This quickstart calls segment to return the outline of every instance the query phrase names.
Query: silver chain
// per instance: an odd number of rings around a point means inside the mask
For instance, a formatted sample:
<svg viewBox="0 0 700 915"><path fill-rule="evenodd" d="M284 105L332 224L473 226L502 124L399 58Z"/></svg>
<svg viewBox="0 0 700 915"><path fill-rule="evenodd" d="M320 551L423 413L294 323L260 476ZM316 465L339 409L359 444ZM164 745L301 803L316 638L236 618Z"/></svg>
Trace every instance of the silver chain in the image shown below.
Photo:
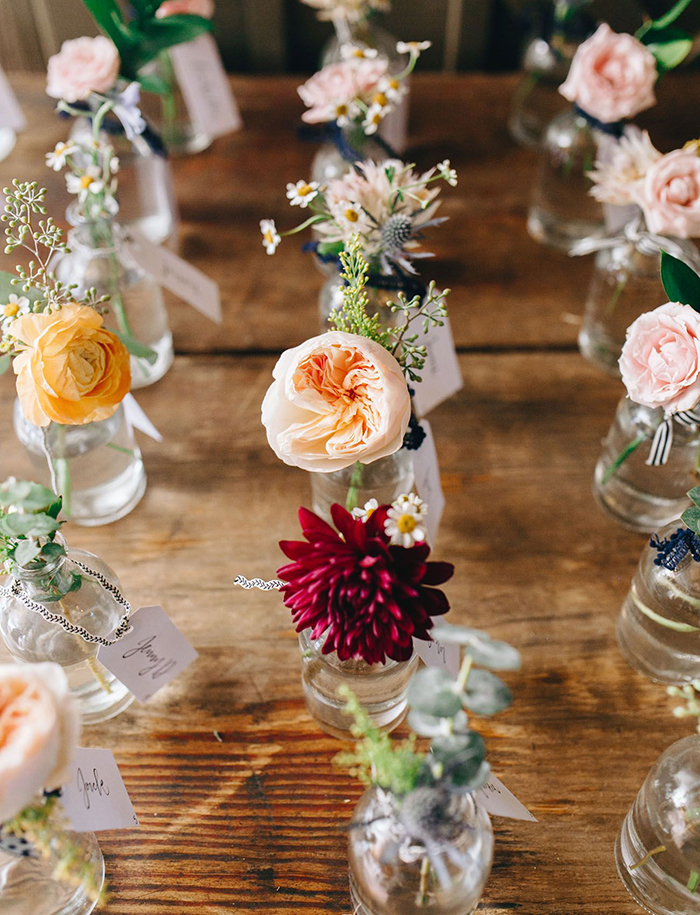
<svg viewBox="0 0 700 915"><path fill-rule="evenodd" d="M111 639L92 634L83 627L70 622L64 615L52 613L44 605L33 600L25 593L21 581L16 578L10 586L0 586L0 595L7 597L15 597L28 609L39 614L48 622L59 625L67 632L80 636L86 642L99 644L106 647L116 644L128 631L130 623L131 605L123 596L117 587L110 582L104 575L91 569L75 559L69 558L71 562L87 575L95 579L104 589L108 591L125 610L124 614Z"/></svg>

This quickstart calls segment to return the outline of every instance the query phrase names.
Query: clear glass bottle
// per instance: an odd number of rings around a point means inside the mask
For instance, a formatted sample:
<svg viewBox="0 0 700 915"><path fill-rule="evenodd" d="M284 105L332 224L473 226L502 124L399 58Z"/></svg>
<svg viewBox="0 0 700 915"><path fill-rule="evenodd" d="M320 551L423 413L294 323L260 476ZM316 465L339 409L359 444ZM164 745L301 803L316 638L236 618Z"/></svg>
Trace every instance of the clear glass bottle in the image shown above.
<svg viewBox="0 0 700 915"><path fill-rule="evenodd" d="M314 640L310 639L310 631L306 630L298 636L302 658L302 683L306 705L310 714L326 732L342 739L349 739L353 718L344 711L346 700L338 695L338 687L345 683L353 692L376 726L389 733L401 723L407 711L406 695L409 682L419 663L418 656L414 653L408 661L399 662L388 659L382 664L369 664L361 659L341 661L335 652L323 655L324 637Z"/></svg>
<svg viewBox="0 0 700 915"><path fill-rule="evenodd" d="M319 314L320 328L322 332L332 329L329 322L330 315L334 309L342 309L344 282L341 278L336 266L332 266L332 271L323 285L319 294ZM398 300L398 291L379 288L371 285L365 286L368 296L367 312L371 316L375 314L380 316L382 324L387 327L394 326L399 319L399 315L391 312L387 306L387 303Z"/></svg>
<svg viewBox="0 0 700 915"><path fill-rule="evenodd" d="M352 911L358 915L416 915L428 911L436 915L470 915L477 907L490 873L493 854L493 833L489 815L475 801L471 794L436 797L434 801L434 816L429 817L430 831L439 833L432 837L430 852L421 841L412 837L402 822L401 801L382 789L372 788L363 795L354 811L349 832L349 865ZM438 789L417 789L425 794ZM413 795L408 795L403 804L410 803ZM436 862L443 878L437 877Z"/></svg>
<svg viewBox="0 0 700 915"><path fill-rule="evenodd" d="M540 148L539 163L528 220L528 231L536 241L567 253L575 243L585 238L603 237L606 230L603 205L588 194L592 183L586 174L593 169L602 147L615 142L614 138L591 126L586 118L570 107L554 118L545 131Z"/></svg>
<svg viewBox="0 0 700 915"><path fill-rule="evenodd" d="M342 177L352 170L356 161L370 160L377 162L381 162L389 158L386 149L382 146L371 136L366 136L360 126L352 128L344 128L340 131L341 135L337 143L329 140L322 143L314 157L311 169L311 180L327 186L331 181Z"/></svg>
<svg viewBox="0 0 700 915"><path fill-rule="evenodd" d="M156 353L154 363L143 357L131 356L132 390L148 386L163 378L174 361L173 341L161 286L137 263L124 241L124 233L114 219L87 220L81 216L77 205L71 205L66 216L74 227L68 234L69 253L61 256L55 267L56 277L64 283L77 285L76 295L81 296L93 287L99 295L110 295L110 300L104 318L106 327L127 335Z"/></svg>
<svg viewBox="0 0 700 915"><path fill-rule="evenodd" d="M177 77L170 52L166 49L140 71L143 76L162 80L168 87L168 92L162 95L142 91L141 106L144 116L160 135L171 154L178 156L194 154L205 150L212 144L213 138L195 128Z"/></svg>
<svg viewBox="0 0 700 915"><path fill-rule="evenodd" d="M698 482L698 461L700 454L700 427L695 424L688 426L673 422L673 441L667 463L661 466L646 465L655 432L663 418L663 411L642 406L625 397L619 403L614 421L603 443L603 449L595 469L593 491L599 506L615 520L627 528L648 533L652 533L679 517L690 504L686 493ZM623 452L640 438L640 443L620 465L614 474L605 481L613 465Z"/></svg>
<svg viewBox="0 0 700 915"><path fill-rule="evenodd" d="M133 694L97 660L98 644L86 641L80 635L67 632L60 624L46 620L40 613L27 607L17 595L0 596L0 632L7 648L16 661L28 663L55 662L65 669L71 692L79 703L83 724L95 724L114 717L128 707L134 699ZM6 584L11 586L13 577L18 579L24 594L53 613L65 616L68 621L83 628L93 635L109 638L122 619L125 609L101 583L80 570L75 561L102 575L120 591L121 587L115 572L97 556L86 551L69 548L66 556L61 556L36 568L32 567L17 569ZM76 574L81 575L81 586L76 590L69 590Z"/></svg>
<svg viewBox="0 0 700 915"><path fill-rule="evenodd" d="M618 618L617 629L618 644L628 663L645 676L657 682L678 685L700 679L700 563L695 562L689 551L673 569L654 563L660 553L648 544L644 549L636 572ZM667 540L683 527L677 520L657 532L660 541Z"/></svg>
<svg viewBox="0 0 700 915"><path fill-rule="evenodd" d="M0 161L4 161L14 148L17 140L17 135L13 129L8 127L0 127Z"/></svg>
<svg viewBox="0 0 700 915"><path fill-rule="evenodd" d="M315 513L331 523L330 507L337 503L350 510L355 507L362 507L371 499L376 499L379 504L390 504L400 495L411 491L414 484L412 453L403 447L393 454L368 464L357 463L338 471L333 471L328 473L316 472L311 473L312 506Z"/></svg>
<svg viewBox="0 0 700 915"><path fill-rule="evenodd" d="M618 378L620 374L618 363L627 329L642 313L653 310L663 301L663 293L659 285L660 253L651 254L644 246L644 236L635 241L622 241L619 245L601 250L596 254L594 271L586 301L583 320L578 340L580 352L588 361ZM700 260L696 246L690 241L674 239L673 243L682 249L684 258L700 267Z"/></svg>
<svg viewBox="0 0 700 915"><path fill-rule="evenodd" d="M524 74L515 92L508 125L511 134L516 141L527 147L538 147L547 126L568 105L557 89L566 78L575 47L567 43L556 47L551 40L537 35L531 39L526 48L522 65Z"/></svg>
<svg viewBox="0 0 700 915"><path fill-rule="evenodd" d="M105 125L111 129L102 133L101 141L112 145L119 160L117 199L119 204L121 224L126 228L135 230L153 243L176 245L179 218L170 165L166 156L155 152L141 134L130 141L108 120ZM70 132L71 139L87 147L92 141L92 122L87 118L77 118Z"/></svg>
<svg viewBox="0 0 700 915"><path fill-rule="evenodd" d="M121 405L110 419L77 426L66 426L53 423L44 430L26 420L18 399L14 408L14 427L18 438L29 454L37 480L63 496L63 517L83 526L95 526L109 523L124 517L138 504L146 490L146 476L141 454Z"/></svg>
<svg viewBox="0 0 700 915"><path fill-rule="evenodd" d="M81 886L76 887L71 881L58 879L52 874L58 861L39 855L33 857L25 856L21 857L0 849L0 910L3 915L89 915L95 909L96 901L87 895ZM101 877L97 883L104 883L104 860L94 833L73 833L72 840L85 860Z"/></svg>
<svg viewBox="0 0 700 915"><path fill-rule="evenodd" d="M681 739L664 752L649 774L624 822L615 847L615 855L618 872L625 887L636 902L651 915L696 915L700 909L700 896L687 887L694 874L700 874L700 735Z"/></svg>

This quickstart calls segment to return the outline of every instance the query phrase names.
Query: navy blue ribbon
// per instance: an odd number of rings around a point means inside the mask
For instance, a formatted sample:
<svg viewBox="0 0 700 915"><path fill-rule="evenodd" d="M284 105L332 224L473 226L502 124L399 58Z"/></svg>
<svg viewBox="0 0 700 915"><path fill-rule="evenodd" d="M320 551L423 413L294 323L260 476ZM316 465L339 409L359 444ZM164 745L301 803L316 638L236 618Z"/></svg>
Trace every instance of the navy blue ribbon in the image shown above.
<svg viewBox="0 0 700 915"><path fill-rule="evenodd" d="M654 559L654 564L665 568L673 572L682 560L690 553L694 561L700 562L700 537L689 529L680 527L667 539L661 541L656 533L650 540L650 547L656 550L658 554Z"/></svg>
<svg viewBox="0 0 700 915"><path fill-rule="evenodd" d="M592 128L619 139L622 137L626 124L626 120L621 120L609 123L600 121L589 114L578 105L574 104L574 109L577 115L583 117Z"/></svg>
<svg viewBox="0 0 700 915"><path fill-rule="evenodd" d="M334 144L344 160L352 164L364 161L368 158L355 148L348 139L345 131L336 122L330 121L323 124L315 125L302 124L297 129L298 138L303 141L320 143L325 142L330 142ZM378 134L374 134L370 137L382 148L389 158L398 158L396 151L382 138Z"/></svg>
<svg viewBox="0 0 700 915"><path fill-rule="evenodd" d="M140 135L155 154L167 159L168 155L167 148L160 135L151 126L147 124L145 129ZM125 133L124 128L120 120L114 115L109 114L103 119L102 129L110 136L123 136ZM92 109L86 103L79 102L72 103L71 107L81 111L92 118ZM59 111L59 118L68 119L72 117L70 113L63 111Z"/></svg>

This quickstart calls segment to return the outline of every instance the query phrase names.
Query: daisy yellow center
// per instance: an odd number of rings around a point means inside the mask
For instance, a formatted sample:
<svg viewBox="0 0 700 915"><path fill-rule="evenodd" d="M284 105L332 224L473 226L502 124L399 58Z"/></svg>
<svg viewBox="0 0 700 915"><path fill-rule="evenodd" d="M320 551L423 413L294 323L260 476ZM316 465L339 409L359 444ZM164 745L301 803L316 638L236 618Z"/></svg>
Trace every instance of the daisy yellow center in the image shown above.
<svg viewBox="0 0 700 915"><path fill-rule="evenodd" d="M297 192L298 196L303 197L308 196L313 190L309 184L303 184L297 188Z"/></svg>
<svg viewBox="0 0 700 915"><path fill-rule="evenodd" d="M18 314L19 310L19 305L16 303L9 303L4 306L3 312L3 316L6 318L13 317Z"/></svg>
<svg viewBox="0 0 700 915"><path fill-rule="evenodd" d="M348 110L347 105L343 104L339 105L338 105L336 109L336 113L337 117L340 117L346 115Z"/></svg>
<svg viewBox="0 0 700 915"><path fill-rule="evenodd" d="M393 90L397 90L399 88L400 84L399 80L394 79L390 79L389 83L389 87Z"/></svg>
<svg viewBox="0 0 700 915"><path fill-rule="evenodd" d="M90 187L94 180L91 176L87 175L83 175L80 179L80 185L81 189L86 190Z"/></svg>
<svg viewBox="0 0 700 915"><path fill-rule="evenodd" d="M403 514L396 520L397 527L400 533L405 534L413 533L417 525L415 517L409 514Z"/></svg>
<svg viewBox="0 0 700 915"><path fill-rule="evenodd" d="M368 520L372 515L375 511L377 509L372 508L368 508L367 510L366 508L366 519Z"/></svg>
<svg viewBox="0 0 700 915"><path fill-rule="evenodd" d="M353 52L353 56L357 58L364 58L364 53L362 49L356 48Z"/></svg>
<svg viewBox="0 0 700 915"><path fill-rule="evenodd" d="M387 102L387 98L384 93L380 92L375 95L373 101L377 104L381 106L386 106Z"/></svg>
<svg viewBox="0 0 700 915"><path fill-rule="evenodd" d="M373 115L373 116L371 120L371 123L375 124L379 124L382 120L381 116L378 112Z"/></svg>
<svg viewBox="0 0 700 915"><path fill-rule="evenodd" d="M273 234L271 230L267 229L269 230L266 230L264 236L265 240L268 244L272 245L275 243L275 239Z"/></svg>
<svg viewBox="0 0 700 915"><path fill-rule="evenodd" d="M354 209L348 208L345 212L345 217L349 222L356 223L359 219L359 214Z"/></svg>

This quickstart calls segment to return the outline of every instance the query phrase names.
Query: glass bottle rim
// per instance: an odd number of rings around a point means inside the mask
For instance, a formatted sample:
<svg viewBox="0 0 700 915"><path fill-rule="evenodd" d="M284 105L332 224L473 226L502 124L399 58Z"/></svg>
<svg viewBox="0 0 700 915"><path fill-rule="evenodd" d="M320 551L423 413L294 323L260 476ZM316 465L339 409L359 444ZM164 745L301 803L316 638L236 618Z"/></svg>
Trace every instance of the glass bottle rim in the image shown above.
<svg viewBox="0 0 700 915"><path fill-rule="evenodd" d="M17 564L12 573L21 580L26 581L33 581L38 580L57 571L64 563L68 557L65 553L55 557L42 565L31 568ZM55 535L54 541L66 549L67 545L66 540L59 531Z"/></svg>

